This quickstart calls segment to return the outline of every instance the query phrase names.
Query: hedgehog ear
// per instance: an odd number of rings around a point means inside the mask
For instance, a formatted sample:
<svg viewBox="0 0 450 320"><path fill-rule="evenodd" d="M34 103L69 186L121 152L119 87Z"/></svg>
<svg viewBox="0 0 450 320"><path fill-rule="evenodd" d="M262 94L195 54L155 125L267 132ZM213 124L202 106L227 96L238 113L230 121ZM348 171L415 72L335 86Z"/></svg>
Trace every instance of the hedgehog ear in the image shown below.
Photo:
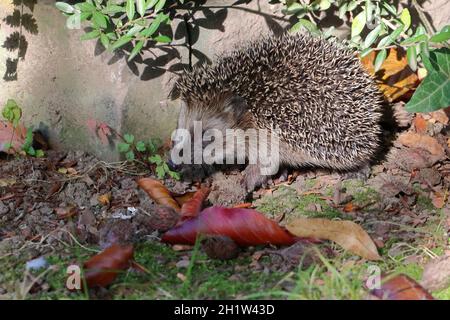
<svg viewBox="0 0 450 320"><path fill-rule="evenodd" d="M230 114L238 118L245 114L248 109L247 103L246 103L245 99L237 95L231 94L233 95L228 95L224 100L223 110L225 114L226 113Z"/></svg>

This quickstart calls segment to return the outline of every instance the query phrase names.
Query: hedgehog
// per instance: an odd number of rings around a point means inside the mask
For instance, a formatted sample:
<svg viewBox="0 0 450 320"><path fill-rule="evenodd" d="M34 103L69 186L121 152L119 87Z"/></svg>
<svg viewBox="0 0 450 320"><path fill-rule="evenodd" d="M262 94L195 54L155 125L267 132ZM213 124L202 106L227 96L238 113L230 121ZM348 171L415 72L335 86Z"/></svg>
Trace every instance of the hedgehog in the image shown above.
<svg viewBox="0 0 450 320"><path fill-rule="evenodd" d="M193 131L193 121L201 121L203 130L211 128L221 130L225 136L227 129L249 129L273 131L278 127L279 141L279 155L281 164L290 167L318 167L346 171L357 170L368 165L375 156L381 144L381 123L384 100L373 77L367 73L354 52L340 43L300 33L296 34L268 35L235 48L218 56L213 64L200 64L185 72L178 79L174 88L181 99L181 108L177 127ZM243 184L251 191L265 182L270 177L261 174L259 163L253 163L245 167Z"/></svg>

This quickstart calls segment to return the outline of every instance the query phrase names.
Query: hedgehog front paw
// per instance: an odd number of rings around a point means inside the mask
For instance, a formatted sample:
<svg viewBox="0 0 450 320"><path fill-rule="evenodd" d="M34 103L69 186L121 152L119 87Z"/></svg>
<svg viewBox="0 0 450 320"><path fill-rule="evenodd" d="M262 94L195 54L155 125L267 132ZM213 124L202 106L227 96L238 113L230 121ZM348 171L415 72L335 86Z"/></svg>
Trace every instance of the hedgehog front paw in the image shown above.
<svg viewBox="0 0 450 320"><path fill-rule="evenodd" d="M257 188L261 186L266 187L267 185L267 181L269 180L270 176L266 175L261 175L260 167L257 165L248 165L244 171L243 172L243 179L242 183L248 192L252 192Z"/></svg>

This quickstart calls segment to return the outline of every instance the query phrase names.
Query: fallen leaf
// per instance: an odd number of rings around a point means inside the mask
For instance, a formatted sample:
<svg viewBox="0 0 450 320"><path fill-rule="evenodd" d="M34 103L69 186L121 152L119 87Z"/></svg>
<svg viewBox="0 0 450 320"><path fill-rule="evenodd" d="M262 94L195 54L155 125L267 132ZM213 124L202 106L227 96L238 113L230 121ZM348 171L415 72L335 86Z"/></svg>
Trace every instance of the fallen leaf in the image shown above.
<svg viewBox="0 0 450 320"><path fill-rule="evenodd" d="M431 260L430 262L425 265L421 283L422 286L429 290L434 291L442 290L450 286L450 255L447 255L440 258Z"/></svg>
<svg viewBox="0 0 450 320"><path fill-rule="evenodd" d="M171 193L172 198L173 197L180 207L184 205L183 204L190 200L194 195L197 192L193 191L191 191L183 194Z"/></svg>
<svg viewBox="0 0 450 320"><path fill-rule="evenodd" d="M241 246L260 245L264 244L285 245L291 245L297 240L283 228L279 226L276 222L267 218L262 214L252 209L229 208L214 206L204 210L196 217L186 220L181 224L166 232L162 237L162 241L173 244L194 244L199 234L206 235L219 235L226 236Z"/></svg>
<svg viewBox="0 0 450 320"><path fill-rule="evenodd" d="M440 192L433 192L431 198L433 204L436 208L440 209L444 207L446 201L445 200L445 195Z"/></svg>
<svg viewBox="0 0 450 320"><path fill-rule="evenodd" d="M232 207L234 208L250 208L254 205L251 203L239 203L241 204L237 204Z"/></svg>
<svg viewBox="0 0 450 320"><path fill-rule="evenodd" d="M427 121L424 119L422 115L418 114L417 113L413 121L414 127L417 133L421 134L425 134L427 131Z"/></svg>
<svg viewBox="0 0 450 320"><path fill-rule="evenodd" d="M0 179L0 187L6 187L14 185L17 182L16 179L11 178L8 178L4 179Z"/></svg>
<svg viewBox="0 0 450 320"><path fill-rule="evenodd" d="M370 74L374 75L379 84L380 91L383 93L388 101L392 102L401 98L412 91L418 84L418 76L409 68L406 56L405 51L399 48L391 48L386 59L381 66L379 70L375 73L373 62L378 52L373 51L361 59L362 64Z"/></svg>
<svg viewBox="0 0 450 320"><path fill-rule="evenodd" d="M106 206L110 205L111 199L111 194L110 192L98 196L97 198L98 202L104 206Z"/></svg>
<svg viewBox="0 0 450 320"><path fill-rule="evenodd" d="M114 244L107 248L100 253L92 257L84 263L85 277L88 288L97 287L104 287L113 282L118 275L120 271L129 268L133 254L133 246L131 245L122 246L117 244Z"/></svg>
<svg viewBox="0 0 450 320"><path fill-rule="evenodd" d="M434 155L444 156L445 154L444 149L435 138L427 135L421 135L417 133L410 132L406 132L401 134L398 138L398 142L405 146L412 148L418 148L423 149L429 152Z"/></svg>
<svg viewBox="0 0 450 320"><path fill-rule="evenodd" d="M20 125L15 128L8 122L0 121L0 152L4 152L12 154L21 150L23 143L24 145L27 129ZM11 146L11 148L8 147Z"/></svg>
<svg viewBox="0 0 450 320"><path fill-rule="evenodd" d="M383 277L382 281L381 288L372 290L371 293L380 299L387 300L434 300L430 293L421 286L413 279L403 274L401 274L394 277L387 276Z"/></svg>
<svg viewBox="0 0 450 320"><path fill-rule="evenodd" d="M339 244L345 249L350 251L360 256L369 260L380 260L381 258L378 253L376 246L368 234L357 224L351 221L335 221L319 218L307 219L309 218L299 218L289 223L286 228L291 233L299 237L324 239L331 240Z"/></svg>
<svg viewBox="0 0 450 320"><path fill-rule="evenodd" d="M69 218L73 216L78 212L77 207L73 206L70 206L66 207L62 207L56 208L54 209L56 214L59 219L65 219Z"/></svg>
<svg viewBox="0 0 450 320"><path fill-rule="evenodd" d="M432 118L441 123L445 125L447 125L449 122L449 118L447 113L450 112L450 108L445 108L447 109L443 109L431 112L430 114Z"/></svg>
<svg viewBox="0 0 450 320"><path fill-rule="evenodd" d="M351 202L348 203L344 206L343 211L347 213L356 211L360 209L359 207L355 205Z"/></svg>
<svg viewBox="0 0 450 320"><path fill-rule="evenodd" d="M170 192L160 181L150 178L142 178L137 181L140 188L142 188L155 202L159 204L168 206L174 209L178 212L180 211L180 207L173 197L171 196Z"/></svg>
<svg viewBox="0 0 450 320"><path fill-rule="evenodd" d="M181 216L184 218L197 216L202 209L202 207L203 203L208 196L210 191L210 189L205 187L202 187L198 190L197 190L193 197L185 203L183 205L181 208Z"/></svg>

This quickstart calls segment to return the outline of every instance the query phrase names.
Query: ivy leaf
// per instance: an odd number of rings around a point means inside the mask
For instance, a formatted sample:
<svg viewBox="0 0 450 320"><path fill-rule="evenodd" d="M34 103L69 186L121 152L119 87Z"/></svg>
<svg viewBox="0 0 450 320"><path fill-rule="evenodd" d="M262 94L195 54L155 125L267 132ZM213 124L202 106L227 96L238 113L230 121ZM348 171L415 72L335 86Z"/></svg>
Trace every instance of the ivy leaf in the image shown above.
<svg viewBox="0 0 450 320"><path fill-rule="evenodd" d="M353 38L361 33L365 26L366 20L366 15L364 10L361 12L356 16L354 18L352 22L351 31L351 38Z"/></svg>
<svg viewBox="0 0 450 320"><path fill-rule="evenodd" d="M425 58L424 63L429 73L416 90L413 96L406 105L407 112L429 112L450 106L450 50L447 48L442 48L437 50L431 51L428 61L425 64Z"/></svg>

